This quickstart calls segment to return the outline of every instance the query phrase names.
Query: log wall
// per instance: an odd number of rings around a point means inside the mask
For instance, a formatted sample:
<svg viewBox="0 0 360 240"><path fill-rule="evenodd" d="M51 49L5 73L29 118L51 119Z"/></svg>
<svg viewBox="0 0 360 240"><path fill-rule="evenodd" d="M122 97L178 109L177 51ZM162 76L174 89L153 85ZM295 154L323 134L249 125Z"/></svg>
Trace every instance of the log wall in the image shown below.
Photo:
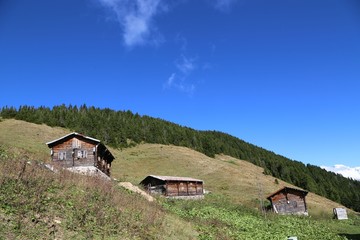
<svg viewBox="0 0 360 240"><path fill-rule="evenodd" d="M188 196L199 195L203 195L203 184L200 182L185 182L175 181L173 182L167 182L166 185L166 195L169 196Z"/></svg>
<svg viewBox="0 0 360 240"><path fill-rule="evenodd" d="M297 214L301 214L307 212L305 198L303 197L293 193L289 193L285 194L283 193L279 193L279 194L273 197L272 200L274 211L279 213L282 214L293 214L293 213Z"/></svg>
<svg viewBox="0 0 360 240"><path fill-rule="evenodd" d="M56 145L51 148L53 152L52 157L53 162L60 165L64 167L79 166L94 166L95 161L95 156L93 151L96 146L95 144L74 137Z"/></svg>

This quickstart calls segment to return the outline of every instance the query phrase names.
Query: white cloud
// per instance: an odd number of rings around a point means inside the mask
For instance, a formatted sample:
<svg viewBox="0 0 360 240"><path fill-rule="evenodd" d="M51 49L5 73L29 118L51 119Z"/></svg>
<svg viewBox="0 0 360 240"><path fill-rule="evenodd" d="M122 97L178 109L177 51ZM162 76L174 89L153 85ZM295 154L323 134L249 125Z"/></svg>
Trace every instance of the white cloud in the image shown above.
<svg viewBox="0 0 360 240"><path fill-rule="evenodd" d="M183 74L188 75L194 70L195 70L196 66L195 63L196 59L194 58L189 58L182 54L180 58L178 60L177 59L175 64L179 71L181 71Z"/></svg>
<svg viewBox="0 0 360 240"><path fill-rule="evenodd" d="M321 168L325 169L325 170L340 174L344 176L345 177L354 179L360 181L360 167L349 167L344 165L338 164L330 167L328 166L321 166Z"/></svg>
<svg viewBox="0 0 360 240"><path fill-rule="evenodd" d="M212 0L214 3L214 7L219 10L222 11L228 11L230 8L237 0Z"/></svg>
<svg viewBox="0 0 360 240"><path fill-rule="evenodd" d="M178 58L174 60L174 65L175 69L170 75L163 85L164 89L175 89L182 92L192 95L198 89L198 85L205 83L204 79L199 79L198 76L200 75L199 73L207 71L212 68L211 63L207 62L201 62L199 57L192 55L188 54L188 42L186 38L180 34L178 34L175 39L175 43L179 46L180 53Z"/></svg>
<svg viewBox="0 0 360 240"><path fill-rule="evenodd" d="M105 7L110 9L115 16L121 27L123 32L123 39L126 46L131 47L138 45L153 44L158 45L164 41L162 35L157 30L154 20L155 16L160 13L168 11L170 5L175 5L175 1L155 0L94 0L99 2ZM227 12L238 0L207 0L218 10ZM183 43L183 50L185 50L187 45L186 39L179 37L181 41L186 40ZM178 4L183 1L177 1Z"/></svg>
<svg viewBox="0 0 360 240"><path fill-rule="evenodd" d="M125 45L129 47L151 43L157 44L162 41L160 34L158 34L156 28L153 23L153 18L161 12L166 10L166 6L160 2L163 0L97 0L103 5L111 9L115 13L117 20L120 24L122 28L123 32L123 37Z"/></svg>
<svg viewBox="0 0 360 240"><path fill-rule="evenodd" d="M185 93L192 95L194 92L196 88L195 85L190 83L186 82L187 77L183 75L181 76L175 73L172 73L164 86L165 89L169 89L173 88Z"/></svg>
<svg viewBox="0 0 360 240"><path fill-rule="evenodd" d="M181 54L179 58L175 60L175 66L177 70L176 72L172 73L166 82L164 88L169 89L173 88L191 95L193 94L196 88L195 84L191 82L190 74L197 69L196 62L196 58L194 58L188 57L183 54ZM185 41L186 43L186 38Z"/></svg>
<svg viewBox="0 0 360 240"><path fill-rule="evenodd" d="M173 85L174 81L176 77L176 73L172 73L170 77L169 77L167 81L166 86L167 87L171 88Z"/></svg>

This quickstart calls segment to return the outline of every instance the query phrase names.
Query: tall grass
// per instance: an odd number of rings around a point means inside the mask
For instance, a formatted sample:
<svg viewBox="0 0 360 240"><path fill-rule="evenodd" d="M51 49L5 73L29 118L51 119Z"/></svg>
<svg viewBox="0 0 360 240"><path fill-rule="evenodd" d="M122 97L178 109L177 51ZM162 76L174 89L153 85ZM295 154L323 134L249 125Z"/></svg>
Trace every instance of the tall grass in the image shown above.
<svg viewBox="0 0 360 240"><path fill-rule="evenodd" d="M235 204L219 195L213 194L208 196L202 201L180 201L178 200L164 201L163 206L170 211L176 214L186 220L194 223L199 233L199 239L207 240L224 239L255 239L287 239L288 236L296 236L300 239L314 240L321 239L327 240L342 239L346 239L343 230L347 228L353 222L343 222L344 225L338 229L333 229L333 224L336 224L335 220L321 221L315 220L310 217L292 216L281 216L269 213L265 216L258 211L250 208Z"/></svg>
<svg viewBox="0 0 360 240"><path fill-rule="evenodd" d="M0 163L0 239L113 239L166 239L164 232L164 218L165 214L161 207L153 203L148 202L137 195L126 192L110 181L105 181L99 178L82 176L65 171L55 174L34 162L1 158Z"/></svg>

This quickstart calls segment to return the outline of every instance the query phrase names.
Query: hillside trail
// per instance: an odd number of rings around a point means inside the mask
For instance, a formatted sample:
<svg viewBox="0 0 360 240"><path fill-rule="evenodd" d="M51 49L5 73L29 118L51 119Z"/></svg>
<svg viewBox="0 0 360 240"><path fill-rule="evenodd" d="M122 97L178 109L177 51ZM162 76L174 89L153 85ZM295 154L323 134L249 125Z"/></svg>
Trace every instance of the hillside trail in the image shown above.
<svg viewBox="0 0 360 240"><path fill-rule="evenodd" d="M147 200L147 201L152 202L155 200L153 197L146 192L142 190L138 187L133 185L132 183L128 182L120 182L119 185L120 186L132 192L138 193L139 194Z"/></svg>

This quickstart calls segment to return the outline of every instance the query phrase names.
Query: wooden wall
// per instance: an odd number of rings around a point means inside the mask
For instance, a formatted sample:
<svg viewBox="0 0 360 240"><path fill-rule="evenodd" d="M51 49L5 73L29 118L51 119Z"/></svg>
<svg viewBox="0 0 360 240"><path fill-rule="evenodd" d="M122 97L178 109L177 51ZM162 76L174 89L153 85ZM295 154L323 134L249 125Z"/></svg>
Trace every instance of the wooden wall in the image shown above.
<svg viewBox="0 0 360 240"><path fill-rule="evenodd" d="M274 211L279 213L282 214L294 214L292 213L298 214L302 214L306 212L307 212L305 198L301 194L293 193L280 193L272 197L272 202Z"/></svg>
<svg viewBox="0 0 360 240"><path fill-rule="evenodd" d="M83 139L80 139L75 137L64 141L52 147L53 152L52 156L52 160L56 163L64 167L79 166L94 166L95 156L93 152L95 145L94 143L88 142Z"/></svg>
<svg viewBox="0 0 360 240"><path fill-rule="evenodd" d="M203 195L203 182L174 180L171 181L167 180L159 179L152 177L148 177L139 184L142 184L150 193L161 194L170 197L192 196L196 196Z"/></svg>
<svg viewBox="0 0 360 240"><path fill-rule="evenodd" d="M203 183L201 182L195 182L177 181L170 181L166 183L166 195L169 196L186 196L203 195Z"/></svg>

